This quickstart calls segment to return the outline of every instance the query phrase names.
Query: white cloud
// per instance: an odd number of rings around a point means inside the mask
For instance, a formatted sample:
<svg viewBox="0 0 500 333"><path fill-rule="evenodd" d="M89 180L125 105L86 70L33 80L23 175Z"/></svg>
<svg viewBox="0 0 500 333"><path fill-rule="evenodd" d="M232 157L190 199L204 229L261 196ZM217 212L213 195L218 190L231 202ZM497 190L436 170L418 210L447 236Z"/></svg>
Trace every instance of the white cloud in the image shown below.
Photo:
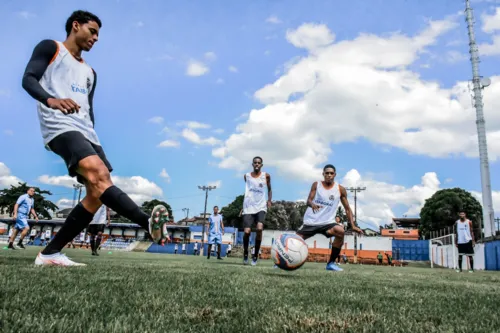
<svg viewBox="0 0 500 333"><path fill-rule="evenodd" d="M238 72L238 68L232 65L228 67L228 70L233 73L237 73Z"/></svg>
<svg viewBox="0 0 500 333"><path fill-rule="evenodd" d="M14 135L14 131L9 129L7 129L3 131L4 134L8 136L10 136Z"/></svg>
<svg viewBox="0 0 500 333"><path fill-rule="evenodd" d="M213 137L210 137L202 139L197 133L192 130L188 128L187 128L182 131L182 136L187 140L195 144L202 145L208 145L213 146L221 143L221 141Z"/></svg>
<svg viewBox="0 0 500 333"><path fill-rule="evenodd" d="M59 210L62 210L68 208L72 208L74 203L72 199L62 198L56 202L57 207L58 205Z"/></svg>
<svg viewBox="0 0 500 333"><path fill-rule="evenodd" d="M191 76L202 76L208 73L209 72L209 68L203 63L199 61L194 60L190 60L186 71L186 75Z"/></svg>
<svg viewBox="0 0 500 333"><path fill-rule="evenodd" d="M500 7L497 7L494 14L483 14L481 17L482 23L482 31L486 33L490 34L496 31L500 30Z"/></svg>
<svg viewBox="0 0 500 333"><path fill-rule="evenodd" d="M160 116L156 116L151 118L147 121L149 122L158 124L162 124L164 120L164 118Z"/></svg>
<svg viewBox="0 0 500 333"><path fill-rule="evenodd" d="M274 15L270 16L266 19L267 24L268 23L275 24L279 24L283 22L276 16Z"/></svg>
<svg viewBox="0 0 500 333"><path fill-rule="evenodd" d="M445 60L450 63L456 63L468 60L469 58L467 54L462 53L458 51L453 50L448 52Z"/></svg>
<svg viewBox="0 0 500 333"><path fill-rule="evenodd" d="M167 172L165 168L163 168L160 173L159 175L168 183L172 182L171 181L171 178Z"/></svg>
<svg viewBox="0 0 500 333"><path fill-rule="evenodd" d="M217 180L217 181L208 182L207 185L210 186L216 186L217 189L221 188L222 184L222 181L221 180Z"/></svg>
<svg viewBox="0 0 500 333"><path fill-rule="evenodd" d="M180 142L173 140L165 140L160 143L157 147L166 148L172 147L174 148L178 148L180 146Z"/></svg>
<svg viewBox="0 0 500 333"><path fill-rule="evenodd" d="M183 121L176 124L179 126L185 126L191 129L207 129L211 127L211 125L199 122L193 121Z"/></svg>
<svg viewBox="0 0 500 333"><path fill-rule="evenodd" d="M294 61L278 79L255 92L254 97L265 105L259 109L251 110L247 118L243 119L221 148L214 149L213 155L221 159L219 166L223 168L241 169L247 166L249 160L256 155L262 155L267 165L275 167L288 176L308 180L315 180L320 167L326 162L336 144L364 139L371 142L380 149L393 147L405 150L409 153L439 158L461 155L478 157L475 112L471 105L467 82L459 82L449 89L442 88L436 81L427 81L409 69L428 46L434 44L440 35L456 26L456 22L447 20L429 22L427 28L413 36L408 36L397 33L384 37L364 33L354 39L328 44L333 38L333 34L324 26L307 24L287 33L288 39L298 47L307 47L309 54ZM500 155L500 113L496 112L500 107L500 76L493 76L491 85L483 91L490 160L496 160Z"/></svg>
<svg viewBox="0 0 500 333"><path fill-rule="evenodd" d="M11 170L2 162L0 162L0 189L8 188L12 185L16 185L20 182L22 182L22 180L15 176L11 174Z"/></svg>
<svg viewBox="0 0 500 333"><path fill-rule="evenodd" d="M209 61L215 61L217 58L216 54L213 52L206 52L204 55L205 59Z"/></svg>
<svg viewBox="0 0 500 333"><path fill-rule="evenodd" d="M125 177L112 175L111 178L113 183L123 191L129 195L132 200L138 204L142 204L142 202L155 198L159 198L164 194L161 188L153 182L140 176ZM73 188L73 184L77 183L75 179L67 175L61 176L53 176L43 175L38 178L39 183L50 185L66 187L67 188Z"/></svg>

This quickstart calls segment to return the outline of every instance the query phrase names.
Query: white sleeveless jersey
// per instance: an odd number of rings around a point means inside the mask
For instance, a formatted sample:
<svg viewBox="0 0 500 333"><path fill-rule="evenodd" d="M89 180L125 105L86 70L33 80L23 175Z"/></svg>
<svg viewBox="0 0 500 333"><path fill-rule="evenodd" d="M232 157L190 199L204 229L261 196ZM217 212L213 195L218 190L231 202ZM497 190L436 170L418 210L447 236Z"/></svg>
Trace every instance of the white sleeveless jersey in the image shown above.
<svg viewBox="0 0 500 333"><path fill-rule="evenodd" d="M56 98L70 98L80 106L79 112L66 115L60 111L52 109L39 102L37 104L41 131L45 146L49 149L47 145L53 138L65 132L72 131L79 131L90 141L96 145L100 145L99 140L94 128L90 113L89 95L93 86L95 78L93 70L87 63L78 61L66 48L61 42L57 42L57 50L54 57L44 73L40 81L40 85L50 94Z"/></svg>
<svg viewBox="0 0 500 333"><path fill-rule="evenodd" d="M106 206L105 205L101 205L101 206L99 209L95 214L91 223L89 224L106 224L107 216Z"/></svg>
<svg viewBox="0 0 500 333"><path fill-rule="evenodd" d="M463 244L467 243L472 240L471 232L470 227L470 221L467 219L463 222L459 220L456 221L457 229L457 240L458 244Z"/></svg>
<svg viewBox="0 0 500 333"><path fill-rule="evenodd" d="M309 225L318 226L328 224L336 222L335 221L336 212L340 202L340 191L339 184L335 182L332 188L328 190L324 188L321 180L317 182L315 198L314 196L313 203L321 207L315 214L310 206L307 208L304 216L303 225Z"/></svg>
<svg viewBox="0 0 500 333"><path fill-rule="evenodd" d="M258 213L262 211L267 212L267 204L266 195L268 187L267 186L266 172L261 172L260 176L256 178L252 177L251 173L246 173L246 184L244 200L243 207L243 214L254 214Z"/></svg>

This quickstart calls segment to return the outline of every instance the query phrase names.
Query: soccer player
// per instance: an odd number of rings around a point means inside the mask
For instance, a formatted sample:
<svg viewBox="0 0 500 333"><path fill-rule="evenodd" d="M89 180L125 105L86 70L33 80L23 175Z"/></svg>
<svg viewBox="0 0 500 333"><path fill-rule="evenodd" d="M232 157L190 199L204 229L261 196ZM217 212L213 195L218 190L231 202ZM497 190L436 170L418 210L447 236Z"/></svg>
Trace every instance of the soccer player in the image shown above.
<svg viewBox="0 0 500 333"><path fill-rule="evenodd" d="M29 230L29 225L27 221L31 213L35 218L38 223L38 217L33 207L34 205L34 199L35 189L31 187L28 189L27 193L20 196L16 202L14 206L14 213L13 218L16 222L13 232L9 240L8 248L14 250L16 249L13 244L17 235L19 231L21 231L21 235L17 245L21 248L24 249L23 241Z"/></svg>
<svg viewBox="0 0 500 333"><path fill-rule="evenodd" d="M336 212L340 202L342 204L353 231L362 234L362 230L355 225L352 212L348 202L346 189L335 181L336 171L334 165L328 164L323 169L323 181L314 182L311 187L307 202L308 207L304 215L303 224L296 233L304 239L307 239L319 233L329 238L334 237L330 258L325 270L336 271L344 271L335 263L335 259L339 256L344 240L344 229L342 225L335 222Z"/></svg>
<svg viewBox="0 0 500 333"><path fill-rule="evenodd" d="M110 209L103 204L96 213L91 223L89 224L88 231L90 235L90 243L92 255L99 256L98 252L97 252L100 246L102 238L102 234L104 230L105 226L109 226L110 222Z"/></svg>
<svg viewBox="0 0 500 333"><path fill-rule="evenodd" d="M464 255L469 257L470 267L469 273L472 273L474 269L473 266L474 247L475 243L472 222L466 218L466 213L462 210L459 214L459 218L455 224L455 240L459 255L458 260L458 267L457 272L462 272L462 259Z"/></svg>
<svg viewBox="0 0 500 333"><path fill-rule="evenodd" d="M243 240L244 246L244 256L243 261L245 265L248 264L248 249L252 225L256 224L255 253L252 257L252 265L256 266L262 239L263 228L267 209L271 207L272 198L271 177L269 173L261 171L263 164L262 158L257 156L252 160L253 171L244 175L244 179L246 185L242 212L244 232ZM267 193L267 202L266 199L266 191Z"/></svg>
<svg viewBox="0 0 500 333"><path fill-rule="evenodd" d="M37 103L41 131L45 147L61 157L65 162L70 176L74 177L86 187L86 196L70 213L61 229L47 246L38 255L35 261L36 265L83 266L60 253L64 246L89 225L98 209L103 204L147 230L156 243L162 239L162 226L165 222L166 208L161 205L155 206L150 217L146 214L121 190L112 183L110 174L113 169L106 156L94 128L95 121L93 101L97 80L95 71L82 57L82 52L90 51L99 38L99 33L102 23L97 16L89 12L80 10L72 13L66 22L65 28L67 37L65 41L43 40L36 46L26 67L22 82L22 86Z"/></svg>
<svg viewBox="0 0 500 333"><path fill-rule="evenodd" d="M217 259L222 260L221 255L222 239L222 235L224 235L224 229L223 218L221 214L219 214L219 210L218 206L214 206L213 210L213 214L208 219L209 224L208 243L208 252L207 259L210 259L212 247L215 244L217 247Z"/></svg>

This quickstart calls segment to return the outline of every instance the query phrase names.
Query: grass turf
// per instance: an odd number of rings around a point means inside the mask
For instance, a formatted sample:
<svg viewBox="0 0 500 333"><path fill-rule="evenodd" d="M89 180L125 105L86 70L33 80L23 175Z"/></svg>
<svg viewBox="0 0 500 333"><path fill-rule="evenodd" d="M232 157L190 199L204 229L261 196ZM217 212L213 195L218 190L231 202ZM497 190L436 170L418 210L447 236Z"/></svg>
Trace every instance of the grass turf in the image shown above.
<svg viewBox="0 0 500 333"><path fill-rule="evenodd" d="M71 258L87 263L87 267L62 268L58 267L36 267L32 264L39 248L14 251L0 250L0 332L271 332L494 332L500 327L500 318L496 313L500 288L500 274L493 272L458 273L445 269L386 267L347 265L342 273L326 272L324 264L308 263L296 272L286 272L272 268L272 262L262 261L255 267L241 265L241 259L226 259L222 261L194 256L114 252L110 254L102 250L100 257L92 257L89 250L65 250Z"/></svg>

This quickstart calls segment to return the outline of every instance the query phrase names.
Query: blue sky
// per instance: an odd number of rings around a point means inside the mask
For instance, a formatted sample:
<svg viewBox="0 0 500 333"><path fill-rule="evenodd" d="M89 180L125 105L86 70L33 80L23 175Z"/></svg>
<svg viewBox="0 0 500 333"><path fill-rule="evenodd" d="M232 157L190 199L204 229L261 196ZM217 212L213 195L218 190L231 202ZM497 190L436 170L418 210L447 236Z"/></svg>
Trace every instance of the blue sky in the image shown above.
<svg viewBox="0 0 500 333"><path fill-rule="evenodd" d="M305 199L312 180L321 179L319 168L328 161L338 166L338 180L347 185L368 186L359 203L360 220L372 226L388 221L391 216L416 215L424 200L439 188L456 186L477 192L481 189L476 145L470 142L475 134L474 113L462 83L472 78L462 1L412 1L388 0L339 2L325 1L255 1L251 2L186 1L87 1L84 9L79 1L2 1L0 11L11 14L2 20L0 42L8 47L0 66L0 163L0 187L19 179L55 192L52 199L64 205L73 195L64 165L58 157L43 148L34 101L21 89L22 73L36 43L45 38L64 41L64 22L73 10L86 9L98 15L103 22L99 43L84 58L97 71L98 81L95 96L96 129L117 177L117 184L130 192L137 201L157 197L170 203L177 219L184 217L181 208L190 208L190 215L202 213L204 195L196 186L216 182L221 187L209 195L209 206L226 204L244 191L243 172L249 170L252 155L263 155L266 170L272 174L274 199L291 200ZM477 39L481 54L481 74L492 77L492 85L484 91L490 150L492 183L496 211L500 211L500 167L496 159L500 154L500 117L493 112L500 104L491 97L500 86L497 76L500 44L494 42L500 28L495 1L474 1ZM383 81L408 84L409 95L401 97L390 83L385 87ZM458 94L459 105L453 105L450 90ZM445 133L447 138L442 144L438 133ZM418 132L414 138L408 134L413 130Z"/></svg>

